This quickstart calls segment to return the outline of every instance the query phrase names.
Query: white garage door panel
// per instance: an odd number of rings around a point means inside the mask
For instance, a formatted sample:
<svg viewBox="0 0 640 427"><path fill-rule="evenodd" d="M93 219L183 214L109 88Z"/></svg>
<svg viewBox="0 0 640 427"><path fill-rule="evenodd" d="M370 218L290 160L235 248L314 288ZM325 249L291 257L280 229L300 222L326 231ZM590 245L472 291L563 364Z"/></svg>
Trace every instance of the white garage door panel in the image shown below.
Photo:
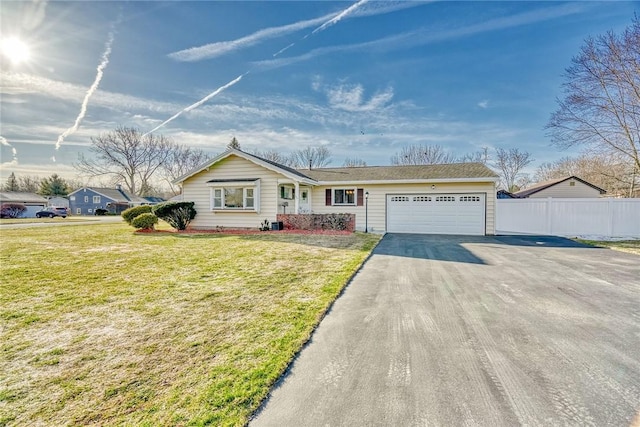
<svg viewBox="0 0 640 427"><path fill-rule="evenodd" d="M450 234L485 235L485 194L408 194L406 195L387 195L387 231L401 233Z"/></svg>

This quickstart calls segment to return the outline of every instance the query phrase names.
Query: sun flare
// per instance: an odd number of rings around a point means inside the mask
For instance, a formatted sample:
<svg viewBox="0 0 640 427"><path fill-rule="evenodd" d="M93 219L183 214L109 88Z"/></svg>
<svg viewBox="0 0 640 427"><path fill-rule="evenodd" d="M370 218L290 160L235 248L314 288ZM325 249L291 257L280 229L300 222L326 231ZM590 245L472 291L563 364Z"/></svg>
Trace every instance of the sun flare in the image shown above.
<svg viewBox="0 0 640 427"><path fill-rule="evenodd" d="M9 37L1 40L0 50L2 54L14 64L18 64L29 60L30 56L30 50L27 44L21 40L15 37Z"/></svg>

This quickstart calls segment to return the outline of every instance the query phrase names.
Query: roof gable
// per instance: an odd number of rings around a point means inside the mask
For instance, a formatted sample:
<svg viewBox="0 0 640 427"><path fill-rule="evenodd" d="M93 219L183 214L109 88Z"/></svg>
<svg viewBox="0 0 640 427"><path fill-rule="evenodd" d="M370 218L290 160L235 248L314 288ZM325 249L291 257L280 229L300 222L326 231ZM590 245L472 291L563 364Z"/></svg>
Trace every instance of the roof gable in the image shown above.
<svg viewBox="0 0 640 427"><path fill-rule="evenodd" d="M528 188L521 190L512 194L518 198L526 198L533 194L534 194L564 182L573 179L582 183L600 192L600 194L605 194L606 190L598 187L576 176L572 176L564 177L538 183Z"/></svg>
<svg viewBox="0 0 640 427"><path fill-rule="evenodd" d="M230 148L228 150L205 163L197 167L191 171L175 180L174 183L178 184L201 172L210 168L221 161L233 155L239 157L263 167L266 169L276 172L296 181L313 184L314 180L297 170L263 158L236 149Z"/></svg>

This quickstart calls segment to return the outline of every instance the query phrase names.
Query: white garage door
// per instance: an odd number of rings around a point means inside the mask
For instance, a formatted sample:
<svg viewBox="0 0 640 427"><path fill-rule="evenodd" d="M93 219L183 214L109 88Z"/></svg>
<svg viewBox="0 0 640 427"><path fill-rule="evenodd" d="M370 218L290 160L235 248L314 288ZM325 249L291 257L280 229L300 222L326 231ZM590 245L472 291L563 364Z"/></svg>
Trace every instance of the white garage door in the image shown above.
<svg viewBox="0 0 640 427"><path fill-rule="evenodd" d="M28 210L24 212L22 216L26 218L27 217L35 217L36 212L37 212L44 209L45 205L26 205L27 209Z"/></svg>
<svg viewBox="0 0 640 427"><path fill-rule="evenodd" d="M471 235L485 235L485 194L415 194L387 195L387 231L399 233L450 234Z"/></svg>

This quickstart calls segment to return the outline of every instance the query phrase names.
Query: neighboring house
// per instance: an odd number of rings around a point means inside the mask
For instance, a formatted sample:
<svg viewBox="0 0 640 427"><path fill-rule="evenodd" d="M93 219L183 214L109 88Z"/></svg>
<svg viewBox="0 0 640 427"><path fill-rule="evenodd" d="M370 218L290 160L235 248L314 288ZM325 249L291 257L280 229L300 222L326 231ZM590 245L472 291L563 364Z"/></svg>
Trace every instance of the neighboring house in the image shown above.
<svg viewBox="0 0 640 427"><path fill-rule="evenodd" d="M108 188L84 187L74 191L68 195L70 207L70 213L77 215L94 215L96 209L105 209L118 214L130 207L151 203L142 197L135 196L122 189L120 185L114 189Z"/></svg>
<svg viewBox="0 0 640 427"><path fill-rule="evenodd" d="M516 198L546 198L550 197L557 198L597 198L605 194L606 191L576 176L569 176L548 181L536 184L523 190L513 193Z"/></svg>
<svg viewBox="0 0 640 427"><path fill-rule="evenodd" d="M47 206L47 199L35 193L19 192L0 192L0 204L11 203L16 203L25 205L27 209L21 217L35 217L35 213L43 209Z"/></svg>
<svg viewBox="0 0 640 427"><path fill-rule="evenodd" d="M148 197L143 197L147 202L148 204L152 205L156 205L160 203L162 203L166 201L165 199L161 197L147 196Z"/></svg>
<svg viewBox="0 0 640 427"><path fill-rule="evenodd" d="M497 198L500 199L512 199L517 197L512 193L505 190L499 190L497 193Z"/></svg>
<svg viewBox="0 0 640 427"><path fill-rule="evenodd" d="M48 200L48 206L57 207L62 207L69 208L69 202L68 198L64 197L57 196L53 197L49 197Z"/></svg>
<svg viewBox="0 0 640 427"><path fill-rule="evenodd" d="M298 170L234 149L229 150L175 181L182 186L183 199L194 201L197 215L191 224L192 228L212 229L218 226L256 228L263 220L276 221L278 214L313 213L351 213L356 215L356 229L377 232L392 232L482 235L495 233L496 174L480 163L468 163L437 165L328 168Z"/></svg>

